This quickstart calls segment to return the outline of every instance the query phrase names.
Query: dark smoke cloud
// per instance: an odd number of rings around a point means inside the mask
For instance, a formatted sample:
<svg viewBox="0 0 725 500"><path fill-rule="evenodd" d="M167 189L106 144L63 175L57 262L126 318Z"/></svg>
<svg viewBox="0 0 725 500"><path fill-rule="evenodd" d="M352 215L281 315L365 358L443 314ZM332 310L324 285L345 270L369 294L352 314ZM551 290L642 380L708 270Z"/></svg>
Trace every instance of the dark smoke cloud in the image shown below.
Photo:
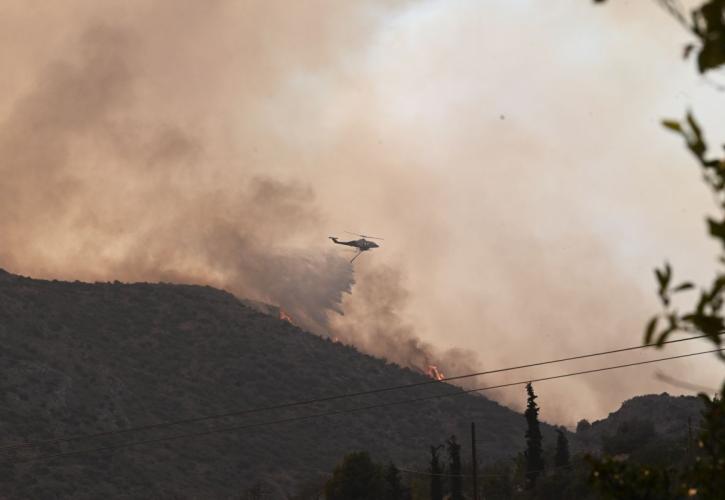
<svg viewBox="0 0 725 500"><path fill-rule="evenodd" d="M41 70L30 91L16 102L2 126L0 149L2 184L0 200L0 229L6 243L0 251L0 265L30 275L66 278L142 280L207 283L228 289L241 297L282 306L298 324L319 334L330 335L329 313L342 314L343 295L352 291L353 271L343 254L309 245L309 238L324 221L310 184L292 180L279 180L253 171L219 175L210 162L216 161L207 140L192 125L153 117L143 96L147 82L141 68L148 37L129 27L95 23L81 35L70 58L52 61ZM383 288L373 295L366 292L380 283L381 273L374 274L347 318L354 318L355 328L343 330L346 340L378 355L399 353L390 359L422 370L436 358L432 347L418 340L409 324L401 328L397 311L402 292L394 274L387 274ZM159 115L164 116L163 105L158 105ZM373 312L361 316L359 310ZM377 310L385 302L385 311Z"/></svg>
<svg viewBox="0 0 725 500"><path fill-rule="evenodd" d="M419 369L434 363L450 375L638 343L645 319L656 309L650 267L668 257L684 275L707 278L716 249L692 246L705 239L699 221L711 205L681 143L662 133L656 123L663 116L680 116L685 104L670 97L687 93L675 30L665 21L649 28L651 6L627 4L602 11L586 4L495 1L359 1L313 0L308 2L159 0L35 2L4 0L0 12L0 266L17 273L62 279L197 282L223 287L242 297L282 306L298 324L316 332L340 336L370 352ZM543 417L568 423L604 415L632 394L668 389L643 370L539 386ZM345 229L386 237L381 248L348 265L349 256L325 238ZM674 364L670 375L707 385L715 370L704 362ZM557 372L553 369L484 379L479 386ZM524 393L512 389L496 396L519 406ZM708 131L722 122L722 109L712 108ZM642 57L652 56L646 74L641 72ZM712 107L709 97L698 110Z"/></svg>
<svg viewBox="0 0 725 500"><path fill-rule="evenodd" d="M178 126L132 121L124 112L134 106L135 84L133 65L137 48L125 31L97 24L83 35L76 61L55 61L43 70L30 93L18 101L3 124L0 145L2 192L0 199L0 227L5 243L0 251L1 265L32 274L69 278L192 281L216 284L248 298L284 305L304 325L317 331L324 330L327 310L339 310L342 294L351 290L353 268L340 256L292 247L291 240L321 223L313 190L302 184L253 175L236 178L237 185L203 184L206 158L203 140Z"/></svg>
<svg viewBox="0 0 725 500"><path fill-rule="evenodd" d="M369 353L383 357L402 366L414 368L425 374L433 365L444 374L457 375L474 371L480 366L474 353L469 350L455 348L443 351L420 339L416 333L416 325L405 316L409 306L410 293L404 286L404 277L401 271L386 265L379 265L369 270L363 271L354 290L354 296L346 297L343 302L344 315L332 316L332 327L336 336L342 341L356 346ZM463 380L461 385L468 385Z"/></svg>

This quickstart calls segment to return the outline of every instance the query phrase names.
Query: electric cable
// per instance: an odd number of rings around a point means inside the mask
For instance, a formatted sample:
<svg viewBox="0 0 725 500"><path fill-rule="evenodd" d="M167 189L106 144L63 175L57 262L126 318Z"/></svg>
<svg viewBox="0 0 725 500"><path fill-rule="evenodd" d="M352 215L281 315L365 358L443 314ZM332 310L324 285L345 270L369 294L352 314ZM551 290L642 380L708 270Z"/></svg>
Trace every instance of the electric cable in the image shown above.
<svg viewBox="0 0 725 500"><path fill-rule="evenodd" d="M24 448L111 436L187 424L232 417L236 417L277 410L288 409L296 407L382 393L435 384L441 384L452 381L510 371L547 365L637 350L658 345L671 344L710 337L712 335L700 335L665 341L659 344L653 343L610 350L509 367L429 380L413 383L316 398L242 410L237 410L223 413L144 425L89 434L84 434L33 441L4 446L0 447L0 452Z"/></svg>
<svg viewBox="0 0 725 500"><path fill-rule="evenodd" d="M271 425L294 422L371 410L405 404L414 403L484 391L522 385L530 383L561 379L581 375L595 373L677 359L725 351L725 347L711 350L678 355L587 370L502 384L474 389L463 389L451 393L425 396L421 397L375 404L359 407L291 417L237 426L210 429L191 433L187 433L164 437L130 442L113 446L107 446L48 455L43 455L23 460L0 462L6 464L20 464L84 454L115 450L180 439L205 436L218 433L244 430Z"/></svg>

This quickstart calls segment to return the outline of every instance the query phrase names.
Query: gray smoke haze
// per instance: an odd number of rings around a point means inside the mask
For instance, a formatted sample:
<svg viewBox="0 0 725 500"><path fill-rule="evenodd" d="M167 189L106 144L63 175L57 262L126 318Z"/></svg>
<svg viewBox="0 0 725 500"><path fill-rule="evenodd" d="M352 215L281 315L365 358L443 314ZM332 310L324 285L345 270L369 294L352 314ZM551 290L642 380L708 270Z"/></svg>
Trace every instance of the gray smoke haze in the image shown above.
<svg viewBox="0 0 725 500"><path fill-rule="evenodd" d="M427 373L433 365L445 375L471 373L477 369L479 361L472 351L453 347L444 352L416 336L416 324L404 317L401 311L405 311L409 301L409 293L402 284L404 280L400 271L385 265L381 265L362 273L352 295L343 298L343 307L344 315L331 315L331 328L337 338L344 343L352 344L368 353L385 358L402 366L411 367ZM464 380L461 385L470 386Z"/></svg>
<svg viewBox="0 0 725 500"><path fill-rule="evenodd" d="M222 287L242 297L282 306L301 327L338 337L366 351L423 370L431 363L452 375L638 343L648 314L656 310L650 269L668 256L684 276L706 277L713 252L697 222L710 207L687 153L656 126L660 116L679 116L697 87L680 69L678 28L649 27L650 6L614 5L604 12L587 4L463 0L311 2L169 0L101 2L82 0L36 4L5 0L0 13L0 265L15 273L59 279L195 282ZM562 423L603 416L625 398L646 391L674 390L644 371L540 386L543 416ZM382 247L349 265L349 255L326 240L344 229L385 236ZM706 386L717 373L714 365L692 361L668 366L669 374ZM561 366L475 381L480 386L559 372ZM520 408L522 390L496 393L497 399ZM632 46L653 57L644 75ZM708 130L717 130L719 108L704 116Z"/></svg>
<svg viewBox="0 0 725 500"><path fill-rule="evenodd" d="M0 262L8 268L37 276L96 279L153 280L206 283L226 288L238 296L282 306L299 325L322 335L336 335L328 321L329 313L342 313L343 294L351 292L354 272L345 255L310 244L310 234L317 234L323 222L311 183L280 179L242 170L236 175L215 171L208 141L188 124L158 122L153 109L140 95L145 84L139 59L150 40L137 30L95 22L81 34L69 60L54 60L41 69L31 91L16 101L2 127L0 143L3 183L0 224L6 243L0 251ZM349 342L377 355L399 353L390 360L423 370L435 361L433 347L418 340L409 324L403 337L395 309L402 290L392 274L387 274L385 286L371 295L363 287L347 321L337 319L335 329ZM382 352L367 341L371 337L390 348ZM377 315L379 303L387 303L386 314ZM360 307L375 314L355 314ZM379 274L371 277L377 285Z"/></svg>
<svg viewBox="0 0 725 500"><path fill-rule="evenodd" d="M0 251L2 265L40 276L77 276L90 279L166 280L210 283L227 288L241 296L282 304L311 329L324 329L326 310L338 310L343 293L351 291L352 267L334 254L287 248L289 241L321 223L310 187L258 176L235 178L235 185L204 184L205 145L199 138L174 125L135 123L123 114L127 106L134 106L133 44L122 31L99 25L88 30L82 38L77 62L54 62L41 72L36 88L17 102L5 123L0 141L1 173L3 180L0 225L6 243Z"/></svg>

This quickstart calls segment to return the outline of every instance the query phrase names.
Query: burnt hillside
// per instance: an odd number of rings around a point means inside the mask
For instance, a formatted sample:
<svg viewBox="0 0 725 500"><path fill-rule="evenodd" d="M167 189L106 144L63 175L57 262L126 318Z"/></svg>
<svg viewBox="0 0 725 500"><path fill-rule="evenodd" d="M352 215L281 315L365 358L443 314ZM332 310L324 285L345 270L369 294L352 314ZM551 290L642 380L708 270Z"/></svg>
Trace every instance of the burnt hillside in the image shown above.
<svg viewBox="0 0 725 500"><path fill-rule="evenodd" d="M425 376L307 333L286 322L254 310L227 293L207 287L163 284L79 283L34 280L0 272L0 364L1 368L0 447L35 440L118 429L419 381ZM475 419L487 461L503 458L523 449L524 417L483 397L467 395L352 414L164 442L108 452L97 452L9 466L7 459L17 461L34 457L32 450L4 451L0 471L0 496L14 498L233 498L259 478L277 486L277 497L304 479L329 471L345 452L364 448L380 460L391 459L402 465L424 467L428 444L441 442L453 432L464 438L468 423ZM47 445L39 451L45 454L116 445L135 440L206 430L213 425L232 426L410 397L455 391L450 385L436 384L400 393L388 393L293 410L279 411L70 443ZM545 426L546 439L553 444L550 427Z"/></svg>

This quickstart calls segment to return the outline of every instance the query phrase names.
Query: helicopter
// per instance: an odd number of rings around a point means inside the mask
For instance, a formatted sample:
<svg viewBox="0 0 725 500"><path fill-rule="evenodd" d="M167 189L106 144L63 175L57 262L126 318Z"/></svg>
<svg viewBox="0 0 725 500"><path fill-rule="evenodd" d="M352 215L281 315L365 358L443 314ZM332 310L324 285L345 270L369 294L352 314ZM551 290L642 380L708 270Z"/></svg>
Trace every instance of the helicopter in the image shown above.
<svg viewBox="0 0 725 500"><path fill-rule="evenodd" d="M373 241L369 241L365 238L380 240L384 239L345 231L345 233L358 236L362 239L347 241L341 241L336 237L330 236L329 238L336 244L350 246L358 249L357 253L350 261L351 264L361 253L379 247L379 245Z"/></svg>

